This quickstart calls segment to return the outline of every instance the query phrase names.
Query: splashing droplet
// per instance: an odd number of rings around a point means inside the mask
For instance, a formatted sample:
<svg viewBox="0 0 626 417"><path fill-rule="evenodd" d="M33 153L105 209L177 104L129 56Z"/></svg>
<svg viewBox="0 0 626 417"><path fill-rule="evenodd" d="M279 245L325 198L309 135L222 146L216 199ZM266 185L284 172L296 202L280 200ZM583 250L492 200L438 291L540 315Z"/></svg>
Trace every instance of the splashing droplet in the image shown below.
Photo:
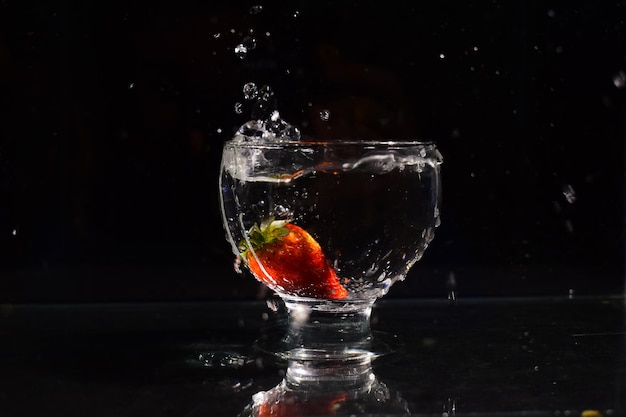
<svg viewBox="0 0 626 417"><path fill-rule="evenodd" d="M243 87L243 91L244 99L249 100L254 100L257 96L258 92L258 88L257 87L254 83L250 82L251 83L246 83Z"/></svg>
<svg viewBox="0 0 626 417"><path fill-rule="evenodd" d="M213 35L213 36L215 39L219 39L221 37L221 33L218 32Z"/></svg>
<svg viewBox="0 0 626 417"><path fill-rule="evenodd" d="M440 53L439 56L440 59L444 59L445 58L445 54L444 53Z"/></svg>
<svg viewBox="0 0 626 417"><path fill-rule="evenodd" d="M255 15L261 13L263 10L263 6L261 5L254 5L256 6L252 6L249 10L249 12L251 15Z"/></svg>
<svg viewBox="0 0 626 417"><path fill-rule="evenodd" d="M243 59L246 57L248 50L248 49L245 45L241 44L238 44L234 49L234 51L237 57L241 59Z"/></svg>
<svg viewBox="0 0 626 417"><path fill-rule="evenodd" d="M242 109L242 103L237 102L234 106L235 113L240 114L242 114L243 110Z"/></svg>
<svg viewBox="0 0 626 417"><path fill-rule="evenodd" d="M324 121L328 121L330 117L330 111L326 109L325 109L321 111L320 111L319 115L321 120Z"/></svg>
<svg viewBox="0 0 626 417"><path fill-rule="evenodd" d="M575 202L576 200L576 194L572 186L570 185L567 185L563 186L562 192L567 202L571 204Z"/></svg>
<svg viewBox="0 0 626 417"><path fill-rule="evenodd" d="M621 89L626 87L626 72L624 71L620 71L614 75L613 79L613 83L616 87Z"/></svg>
<svg viewBox="0 0 626 417"><path fill-rule="evenodd" d="M261 100L265 101L269 101L274 95L274 93L269 85L263 85L259 90L258 98Z"/></svg>
<svg viewBox="0 0 626 417"><path fill-rule="evenodd" d="M18 234L18 230L16 229L17 228L13 229L11 233L13 235L11 236L16 236Z"/></svg>
<svg viewBox="0 0 626 417"><path fill-rule="evenodd" d="M300 15L300 11L296 11L293 13L293 17L295 18L298 18Z"/></svg>
<svg viewBox="0 0 626 417"><path fill-rule="evenodd" d="M130 83L128 88L131 89L133 89L135 87L135 83Z"/></svg>

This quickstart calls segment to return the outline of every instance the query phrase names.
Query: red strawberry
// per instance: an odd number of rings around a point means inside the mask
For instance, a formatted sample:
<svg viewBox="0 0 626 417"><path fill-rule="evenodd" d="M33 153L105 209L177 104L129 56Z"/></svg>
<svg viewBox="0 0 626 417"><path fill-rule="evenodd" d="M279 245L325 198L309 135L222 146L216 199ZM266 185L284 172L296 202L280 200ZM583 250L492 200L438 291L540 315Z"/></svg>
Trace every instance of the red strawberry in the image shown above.
<svg viewBox="0 0 626 417"><path fill-rule="evenodd" d="M347 297L348 291L341 285L340 281L323 252L320 246L310 234L300 227L285 221L277 221L270 219L259 226L255 224L248 233L248 238L241 243L242 257L256 278L273 288L290 295L314 298L341 299Z"/></svg>

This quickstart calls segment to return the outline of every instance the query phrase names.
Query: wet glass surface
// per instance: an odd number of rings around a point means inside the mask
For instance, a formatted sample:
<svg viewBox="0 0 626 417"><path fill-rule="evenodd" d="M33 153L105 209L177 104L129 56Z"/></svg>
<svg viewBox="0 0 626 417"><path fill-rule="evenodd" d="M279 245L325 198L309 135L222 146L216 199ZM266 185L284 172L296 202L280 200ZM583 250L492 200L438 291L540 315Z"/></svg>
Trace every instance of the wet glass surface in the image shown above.
<svg viewBox="0 0 626 417"><path fill-rule="evenodd" d="M0 305L0 415L7 416L236 416L250 411L249 405L254 399L273 398L285 374L285 364L254 348L256 340L272 334L282 322L281 310L275 312L264 302L219 302L211 303L191 303L28 305ZM626 337L624 297L574 297L461 299L451 304L448 300L380 300L373 311L373 328L396 348L395 353L376 359L370 371L375 377L375 391L376 415L460 415L597 416L623 415L626 408ZM324 395L343 405L359 396L348 386L334 398L328 387L293 394L309 405ZM342 407L326 408L307 407L309 415L341 415ZM274 414L252 415L295 415L293 409L274 410ZM282 392L277 398L288 398Z"/></svg>

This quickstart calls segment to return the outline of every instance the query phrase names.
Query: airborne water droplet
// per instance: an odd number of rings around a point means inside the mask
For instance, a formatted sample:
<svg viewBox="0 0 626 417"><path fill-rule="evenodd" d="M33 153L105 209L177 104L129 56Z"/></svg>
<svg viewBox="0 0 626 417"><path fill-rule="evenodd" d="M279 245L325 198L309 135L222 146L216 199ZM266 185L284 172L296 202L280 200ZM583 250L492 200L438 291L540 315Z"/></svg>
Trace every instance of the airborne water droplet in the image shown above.
<svg viewBox="0 0 626 417"><path fill-rule="evenodd" d="M563 186L562 192L567 202L571 204L575 202L576 200L576 194L572 186L570 185L567 185Z"/></svg>
<svg viewBox="0 0 626 417"><path fill-rule="evenodd" d="M237 57L241 58L239 59L244 59L248 51L248 49L245 45L241 44L238 44L234 49L234 51Z"/></svg>
<svg viewBox="0 0 626 417"><path fill-rule="evenodd" d="M256 39L253 37L248 36L243 39L241 44L247 49L247 51L255 49L257 44Z"/></svg>
<svg viewBox="0 0 626 417"><path fill-rule="evenodd" d="M264 85L259 89L258 96L259 98L264 101L269 101L274 95L274 93L269 85Z"/></svg>
<svg viewBox="0 0 626 417"><path fill-rule="evenodd" d="M319 115L321 120L324 121L328 121L330 117L330 111L326 109L325 109L321 111L320 111Z"/></svg>
<svg viewBox="0 0 626 417"><path fill-rule="evenodd" d="M235 103L234 109L237 114L242 114L243 110L242 109L242 103L236 102L238 103Z"/></svg>
<svg viewBox="0 0 626 417"><path fill-rule="evenodd" d="M254 5L256 6L252 6L249 10L249 13L252 15L258 14L262 12L263 10L263 6L261 5Z"/></svg>
<svg viewBox="0 0 626 417"><path fill-rule="evenodd" d="M254 83L250 82L251 83L246 83L243 87L243 91L244 99L249 100L254 100L257 96L258 92L258 88L257 87Z"/></svg>
<svg viewBox="0 0 626 417"><path fill-rule="evenodd" d="M621 89L626 87L626 72L624 71L620 71L614 75L613 79L613 83L616 87Z"/></svg>

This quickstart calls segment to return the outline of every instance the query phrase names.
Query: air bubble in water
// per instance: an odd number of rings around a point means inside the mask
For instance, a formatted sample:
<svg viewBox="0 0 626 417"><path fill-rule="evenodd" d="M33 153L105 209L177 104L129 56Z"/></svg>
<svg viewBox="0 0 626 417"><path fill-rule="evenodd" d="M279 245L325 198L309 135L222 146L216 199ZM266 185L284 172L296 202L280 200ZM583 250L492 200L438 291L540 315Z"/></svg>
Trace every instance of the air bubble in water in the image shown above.
<svg viewBox="0 0 626 417"><path fill-rule="evenodd" d="M242 114L243 110L242 109L242 103L236 102L238 103L235 103L234 109L237 114Z"/></svg>
<svg viewBox="0 0 626 417"><path fill-rule="evenodd" d="M245 45L241 44L238 44L234 49L234 51L237 57L241 58L239 59L244 59L247 54L248 50L248 49Z"/></svg>
<svg viewBox="0 0 626 417"><path fill-rule="evenodd" d="M251 83L246 83L243 87L243 94L245 99L248 100L253 100L257 98L258 90L257 86L254 83L250 82Z"/></svg>
<svg viewBox="0 0 626 417"><path fill-rule="evenodd" d="M291 210L281 205L277 205L275 208L275 213L277 218L280 219L284 219L289 218L292 214Z"/></svg>
<svg viewBox="0 0 626 417"><path fill-rule="evenodd" d="M626 72L624 71L620 71L614 75L613 79L613 83L616 87L621 89L626 87Z"/></svg>
<svg viewBox="0 0 626 417"><path fill-rule="evenodd" d="M330 111L326 109L325 109L321 111L320 111L319 115L321 120L324 121L328 121L330 117Z"/></svg>
<svg viewBox="0 0 626 417"><path fill-rule="evenodd" d="M252 6L249 10L249 13L252 15L258 14L262 12L263 10L263 6L261 5L254 5L256 6Z"/></svg>

